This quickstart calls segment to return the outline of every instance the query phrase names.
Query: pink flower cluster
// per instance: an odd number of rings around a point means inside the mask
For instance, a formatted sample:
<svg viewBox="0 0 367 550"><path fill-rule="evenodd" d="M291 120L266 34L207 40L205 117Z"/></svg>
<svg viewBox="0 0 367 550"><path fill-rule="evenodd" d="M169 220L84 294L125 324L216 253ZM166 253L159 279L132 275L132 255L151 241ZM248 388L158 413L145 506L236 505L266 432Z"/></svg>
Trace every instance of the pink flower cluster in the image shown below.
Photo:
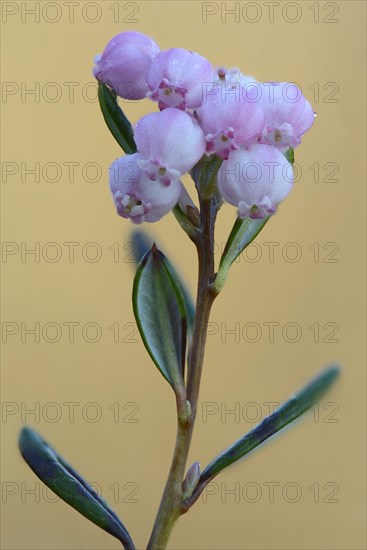
<svg viewBox="0 0 367 550"><path fill-rule="evenodd" d="M102 55L95 57L94 77L112 88L121 98L135 100L148 98L157 103L159 111L145 116L135 125L135 137L138 153L120 158L110 167L110 185L118 213L136 223L144 221L154 222L170 211L185 193L180 177L197 163L203 155L215 154L224 160L218 175L218 188L224 199L238 208L239 217L260 218L275 212L278 204L288 195L293 183L293 170L284 153L300 144L302 136L313 125L314 115L312 107L295 84L283 82L257 82L254 78L244 75L237 69L213 68L210 62L197 53L178 48L161 51L151 38L136 32L124 32L113 38L107 45Z"/></svg>

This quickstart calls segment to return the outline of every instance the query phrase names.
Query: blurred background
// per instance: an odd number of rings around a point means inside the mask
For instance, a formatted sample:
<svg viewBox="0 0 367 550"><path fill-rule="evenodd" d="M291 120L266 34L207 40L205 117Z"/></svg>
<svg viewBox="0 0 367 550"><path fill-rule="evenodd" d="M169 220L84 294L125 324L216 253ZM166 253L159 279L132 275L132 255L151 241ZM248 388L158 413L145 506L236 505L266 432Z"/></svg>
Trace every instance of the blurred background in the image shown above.
<svg viewBox="0 0 367 550"><path fill-rule="evenodd" d="M171 459L175 435L175 407L172 392L150 360L136 330L131 303L133 273L131 223L116 216L108 187L108 166L122 153L105 125L98 106L92 74L93 60L115 33L134 29L152 36L162 48L181 47L199 52L216 65L236 67L260 80L296 81L317 112L316 123L295 153L299 176L291 194L254 243L233 267L225 287L212 312L196 430L189 460L199 460L203 468L222 449L246 432L324 366L335 362L342 365L342 378L324 400L302 420L216 479L191 511L179 520L168 547L175 550L279 549L365 549L365 289L365 238L364 215L365 185L365 3L357 1L317 2L286 2L106 1L90 2L2 2L2 188L3 290L2 305L2 548L9 550L49 549L70 550L119 548L119 543L48 492L19 456L16 437L24 423L33 426L98 490L125 522L138 548L144 548L150 534ZM159 223L143 227L182 274L194 293L197 268L195 249L170 214ZM235 218L235 209L224 205L217 224L217 262ZM120 102L131 122L156 108L152 102Z"/></svg>

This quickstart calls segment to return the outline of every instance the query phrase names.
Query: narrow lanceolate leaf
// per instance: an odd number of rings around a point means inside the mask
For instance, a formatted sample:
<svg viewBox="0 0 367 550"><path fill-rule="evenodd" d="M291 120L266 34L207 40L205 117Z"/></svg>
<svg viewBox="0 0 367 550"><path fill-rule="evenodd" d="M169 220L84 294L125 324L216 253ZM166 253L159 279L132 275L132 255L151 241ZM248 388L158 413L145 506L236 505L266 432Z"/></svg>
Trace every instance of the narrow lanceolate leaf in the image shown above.
<svg viewBox="0 0 367 550"><path fill-rule="evenodd" d="M133 288L133 305L136 321L145 346L152 359L163 375L175 390L182 390L183 386L186 343L187 322L184 296L179 282L165 256L153 245L144 257L139 265L135 276Z"/></svg>
<svg viewBox="0 0 367 550"><path fill-rule="evenodd" d="M267 216L261 219L244 218L246 219L237 218L228 239L221 258L218 272L215 283L215 287L219 290L221 289L224 283L231 265L245 249L256 237L260 232L271 216Z"/></svg>
<svg viewBox="0 0 367 550"><path fill-rule="evenodd" d="M92 522L118 539L126 550L134 550L134 545L128 532L118 517L95 491L57 454L55 450L32 429L28 427L24 427L21 432L19 440L19 448L24 459L39 479L59 497Z"/></svg>
<svg viewBox="0 0 367 550"><path fill-rule="evenodd" d="M266 418L257 426L251 431L228 448L211 463L201 474L199 485L204 485L220 472L244 456L270 437L301 415L316 403L324 394L338 377L339 371L338 367L329 367L296 395L284 404L270 416Z"/></svg>
<svg viewBox="0 0 367 550"><path fill-rule="evenodd" d="M195 306L190 292L179 277L171 262L170 263L167 257L166 260L175 278L178 282L179 287L181 287L185 301L187 321L188 329L190 333L192 332L195 315ZM152 241L142 230L134 230L132 233L132 238L134 258L137 265L152 245Z"/></svg>
<svg viewBox="0 0 367 550"><path fill-rule="evenodd" d="M135 153L137 149L134 139L133 130L129 121L118 104L116 96L105 84L99 82L98 89L98 95L100 107L105 121L112 134L125 153L130 154Z"/></svg>

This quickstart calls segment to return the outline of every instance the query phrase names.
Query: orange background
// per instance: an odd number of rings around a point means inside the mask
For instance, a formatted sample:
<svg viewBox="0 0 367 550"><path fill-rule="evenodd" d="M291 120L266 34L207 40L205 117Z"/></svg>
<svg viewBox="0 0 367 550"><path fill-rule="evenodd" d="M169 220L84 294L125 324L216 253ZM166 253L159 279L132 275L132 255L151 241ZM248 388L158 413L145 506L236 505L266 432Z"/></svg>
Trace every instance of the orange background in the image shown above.
<svg viewBox="0 0 367 550"><path fill-rule="evenodd" d="M162 48L182 47L200 52L215 64L238 68L260 80L297 81L317 112L317 121L295 154L303 173L291 194L257 239L257 245L232 268L229 279L213 310L202 385L200 410L190 458L204 466L224 447L253 427L255 418L266 415L270 402L282 402L327 363L338 362L344 367L341 380L315 412L216 479L210 494L177 523L169 547L176 550L241 549L366 549L364 522L365 463L364 294L364 179L365 2L280 2L270 23L266 2L239 2L240 18L224 13L236 3L209 3L217 13L202 21L202 2L102 2L78 2L72 23L64 2L39 2L40 21L23 11L36 3L2 2L3 16L2 30L3 128L2 154L3 164L2 238L14 253L3 258L2 325L18 331L3 344L2 379L2 548L7 549L118 549L119 543L61 502L47 503L50 493L28 494L30 489L42 490L17 451L17 435L24 421L36 428L87 480L94 482L124 521L139 549L146 545L167 474L175 436L174 401L169 388L150 361L134 330L131 297L133 271L128 259L131 224L115 215L107 183L107 168L121 151L105 126L97 103L91 74L93 58L114 34L135 29L153 37ZM194 292L197 265L193 247L171 214L157 224L143 226L182 273ZM220 212L217 230L218 249L223 247L236 212L227 205ZM156 107L151 102L123 103L126 114L133 122ZM102 335L96 344L83 340L82 329L89 323L97 323ZM37 344L23 329L38 322L45 333ZM40 262L29 254L22 261L21 250L40 242ZM69 262L66 242L76 242L74 263ZM40 182L24 170L40 163ZM69 343L67 323L76 322L74 343ZM268 322L276 322L274 342L268 342ZM96 263L86 260L94 255L93 241L103 254ZM300 340L291 344L293 325L301 328ZM71 183L67 166L75 162L75 179ZM120 259L114 262L113 243L119 243ZM50 344L54 331L61 326L60 340ZM76 402L74 422L70 417L70 402ZM274 262L269 261L269 246L275 246ZM119 342L115 342L112 326L119 327ZM94 339L93 327L85 329L88 339ZM39 407L39 415L26 414L26 410ZM319 323L319 342L315 341L315 323ZM315 180L315 163L319 163L319 182ZM60 261L48 261L60 249ZM301 259L292 262L296 249ZM36 88L36 96L24 92ZM273 483L274 499L268 496ZM120 417L114 420L118 403ZM97 411L101 418L91 422Z"/></svg>

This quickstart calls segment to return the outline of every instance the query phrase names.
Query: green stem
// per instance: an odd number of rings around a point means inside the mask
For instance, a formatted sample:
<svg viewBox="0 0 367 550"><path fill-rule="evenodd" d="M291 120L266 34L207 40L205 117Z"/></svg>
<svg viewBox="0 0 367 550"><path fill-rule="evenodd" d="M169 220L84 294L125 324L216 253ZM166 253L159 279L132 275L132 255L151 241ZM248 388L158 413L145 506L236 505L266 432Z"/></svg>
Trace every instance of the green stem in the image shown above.
<svg viewBox="0 0 367 550"><path fill-rule="evenodd" d="M182 485L189 446L189 442L190 422L178 421L178 425L175 449L171 466L167 481L155 523L151 537L147 549L151 550L165 549L173 527L176 521L181 514Z"/></svg>
<svg viewBox="0 0 367 550"><path fill-rule="evenodd" d="M214 268L214 227L217 210L216 198L208 200L200 199L201 226L198 230L196 242L199 263L198 286L195 319L191 347L188 359L187 398L190 404L191 414L182 414L182 404L178 398L178 422L176 442L171 466L163 495L147 550L165 550L173 527L179 516L189 510L182 497L182 485L195 421L203 363L208 322L212 304L217 294L213 291L212 284L215 277Z"/></svg>

